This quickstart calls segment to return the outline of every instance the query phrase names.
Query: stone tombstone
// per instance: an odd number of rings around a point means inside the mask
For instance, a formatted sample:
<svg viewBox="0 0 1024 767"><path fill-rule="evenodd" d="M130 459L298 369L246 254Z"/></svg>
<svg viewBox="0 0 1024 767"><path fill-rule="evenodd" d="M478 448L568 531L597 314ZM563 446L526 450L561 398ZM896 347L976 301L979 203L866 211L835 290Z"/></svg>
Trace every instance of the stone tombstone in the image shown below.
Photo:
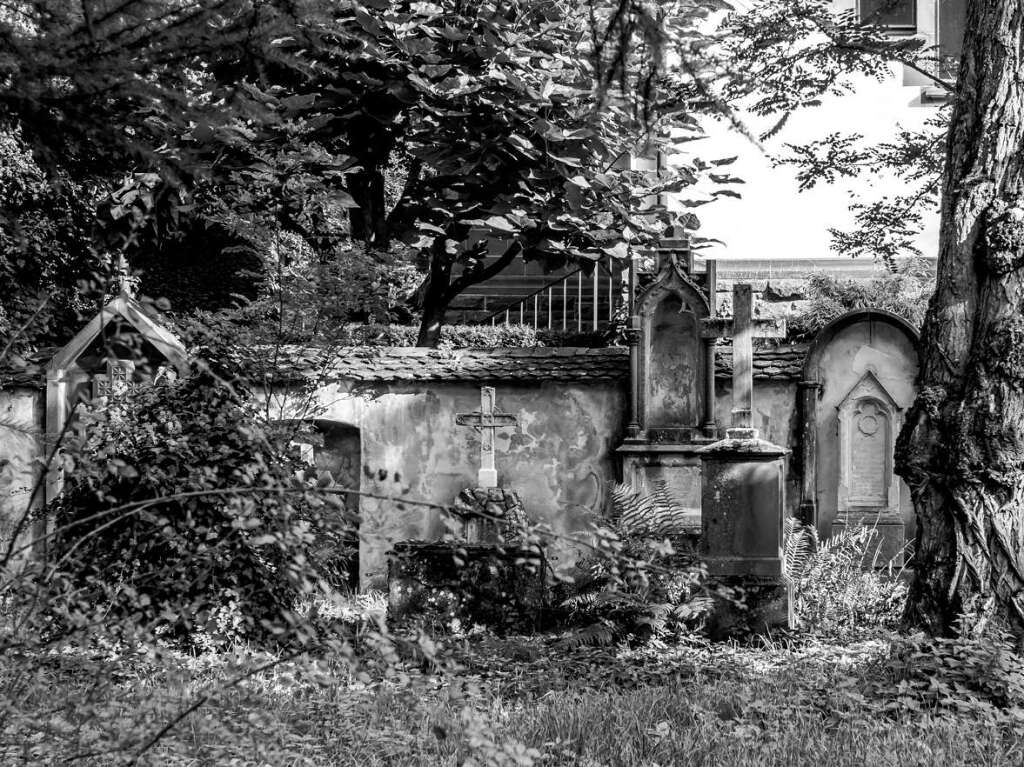
<svg viewBox="0 0 1024 767"><path fill-rule="evenodd" d="M705 273L695 275L693 256L685 242L670 242L656 252L657 272L650 283L637 293L632 305L630 340L630 421L624 443L618 448L624 481L645 495L663 486L683 513L685 528L699 529L701 488L699 448L711 442L707 432L714 431L713 341L701 336L702 322L711 315L707 292L713 292L713 266Z"/></svg>
<svg viewBox="0 0 1024 767"><path fill-rule="evenodd" d="M915 521L909 490L894 470L894 447L908 408L913 403L918 365L917 332L904 319L884 311L864 309L848 313L830 323L817 336L805 363L802 388L802 471L800 513L805 522L815 524L823 538L845 525L869 525L876 531L876 545L868 554L875 565L903 565L906 542L914 537Z"/></svg>
<svg viewBox="0 0 1024 767"><path fill-rule="evenodd" d="M703 411L703 357L698 314L676 294L670 292L660 300L645 319L649 323L650 345L646 361L645 421L649 430L695 427L700 424Z"/></svg>
<svg viewBox="0 0 1024 767"><path fill-rule="evenodd" d="M782 574L783 523L785 504L785 458L789 450L760 439L751 421L754 404L753 392L752 337L785 335L784 323L754 320L752 292L749 285L734 285L734 316L705 321L705 332L708 337L733 337L733 358L732 423L725 438L702 449L702 532L700 552L710 578L741 590L742 609L728 600L718 599L708 621L711 634L720 636L753 632L760 633L791 624L789 591Z"/></svg>
<svg viewBox="0 0 1024 767"><path fill-rule="evenodd" d="M837 497L838 512L898 512L900 488L898 476L894 473L891 457L894 451L894 440L902 425L902 410L870 370L851 390L838 407L840 470Z"/></svg>
<svg viewBox="0 0 1024 767"><path fill-rule="evenodd" d="M451 508L451 513L457 518L458 534L466 541L476 543L488 543L499 544L516 540L527 520L522 502L517 493L506 488L468 488L462 491Z"/></svg>
<svg viewBox="0 0 1024 767"><path fill-rule="evenodd" d="M635 311L639 328L638 351L638 419L642 436L651 442L685 443L700 435L700 428L707 420L708 342L701 337L701 322L710 315L708 299L679 258L664 258L655 281L636 298Z"/></svg>
<svg viewBox="0 0 1024 767"><path fill-rule="evenodd" d="M361 462L361 433L357 427L344 423L320 419L308 422L308 428L297 432L290 443L299 458L309 466L306 475L307 480L314 480L319 487L344 488L355 492L344 493L345 510L357 516L360 512ZM354 591L359 589L362 543L357 522L352 530L346 533L345 540L350 556L345 565L345 586Z"/></svg>
<svg viewBox="0 0 1024 767"><path fill-rule="evenodd" d="M718 597L708 621L710 635L717 637L767 632L775 628L792 625L790 594L782 574L783 523L785 505L784 460L788 450L756 438L744 439L727 438L702 449L702 532L699 551L710 578L715 582L738 589L739 604Z"/></svg>

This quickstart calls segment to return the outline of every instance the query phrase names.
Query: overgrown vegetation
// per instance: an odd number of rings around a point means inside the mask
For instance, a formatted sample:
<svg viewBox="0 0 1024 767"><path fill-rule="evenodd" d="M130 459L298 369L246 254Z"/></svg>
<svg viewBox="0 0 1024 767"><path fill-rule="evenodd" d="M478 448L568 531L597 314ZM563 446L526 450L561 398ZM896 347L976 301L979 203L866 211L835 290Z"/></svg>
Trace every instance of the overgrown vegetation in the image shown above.
<svg viewBox="0 0 1024 767"><path fill-rule="evenodd" d="M645 642L689 635L700 627L701 620L711 608L712 600L704 569L695 559L692 550L693 527L687 525L686 512L674 499L665 483L660 483L648 494L627 485L617 484L610 488L612 519L594 528L595 547L577 562L571 581L564 585L561 606L568 610L568 621L576 627L561 642L569 647L585 644L609 645L618 642Z"/></svg>
<svg viewBox="0 0 1024 767"><path fill-rule="evenodd" d="M103 620L110 634L144 632L193 646L290 638L286 635L298 598L341 583L356 520L345 508L342 496L320 493L299 476L303 466L287 453L294 426L273 428L262 421L243 383L200 368L184 380L164 380L130 394L112 395L105 408L84 412L79 423L88 430L83 438L67 440L67 483L61 497L46 512L47 528L54 530L45 562L45 613L60 633Z"/></svg>
<svg viewBox="0 0 1024 767"><path fill-rule="evenodd" d="M53 654L38 658L37 673L27 678L7 654L0 663L0 688L12 703L0 739L0 753L6 765L57 764L73 756L86 765L128 764L153 732L192 703L201 702L135 763L173 767L190 764L429 765L624 765L676 764L799 767L856 767L877 764L1015 767L1024 757L1019 688L1022 672L1019 658L980 642L962 643L957 651L934 654L921 639L890 649L885 642L758 649L692 644L670 650L558 649L534 640L497 640L484 636L466 644L458 654L466 669L458 676L421 675L412 662L396 662L397 673L356 676L330 663L240 652L195 658L171 654L127 659ZM267 663L239 684L226 683Z"/></svg>
<svg viewBox="0 0 1024 767"><path fill-rule="evenodd" d="M835 318L853 309L877 309L891 312L903 318L916 328L921 327L928 304L935 287L934 265L925 260L911 258L892 271L880 268L877 276L865 281L844 280L824 272L809 275L802 290L807 302L794 316L787 318L787 328L790 338L809 338Z"/></svg>
<svg viewBox="0 0 1024 767"><path fill-rule="evenodd" d="M907 596L907 587L903 564L883 558L881 533L874 527L866 525L835 525L828 539L822 540L814 527L803 525L789 517L786 521L784 549L784 570L791 587L798 630L830 641L847 642L885 634L899 628Z"/></svg>

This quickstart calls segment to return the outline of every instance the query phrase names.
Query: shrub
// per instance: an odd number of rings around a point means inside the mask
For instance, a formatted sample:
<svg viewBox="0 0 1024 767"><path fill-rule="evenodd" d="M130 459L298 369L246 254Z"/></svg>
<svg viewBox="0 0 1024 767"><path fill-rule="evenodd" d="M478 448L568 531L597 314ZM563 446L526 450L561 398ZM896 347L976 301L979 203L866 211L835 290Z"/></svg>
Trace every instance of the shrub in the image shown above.
<svg viewBox="0 0 1024 767"><path fill-rule="evenodd" d="M828 540L820 541L816 529L788 518L786 524L783 558L784 573L793 587L794 609L798 626L808 632L843 641L853 639L874 632L896 628L901 618L907 594L907 587L900 568L894 568L892 563L876 562L878 548L877 531L869 526L838 526Z"/></svg>
<svg viewBox="0 0 1024 767"><path fill-rule="evenodd" d="M562 606L569 610L569 617L579 628L562 641L568 645L587 643L608 644L617 641L642 641L690 632L709 610L712 603L705 587L705 571L692 557L678 554L672 540L679 546L685 539L686 530L682 525L684 511L672 498L666 486L662 483L651 494L641 494L627 485L613 485L611 489L613 512L610 525L594 527L596 545L592 554L580 560L568 594L563 597Z"/></svg>
<svg viewBox="0 0 1024 767"><path fill-rule="evenodd" d="M608 342L605 333L591 331L587 332L535 329L531 325L509 324L493 325L442 325L440 343L441 348L563 347L599 348L606 346ZM417 326L388 324L369 324L363 325L347 324L337 340L340 345L369 346L415 346L418 333Z"/></svg>
<svg viewBox="0 0 1024 767"><path fill-rule="evenodd" d="M878 276L870 280L843 280L824 272L809 275L802 291L808 300L805 307L787 320L789 336L794 339L812 336L832 320L853 309L870 308L890 311L902 317L916 327L921 327L929 300L934 290L935 273L932 264L921 259L910 259L895 272L879 269Z"/></svg>
<svg viewBox="0 0 1024 767"><path fill-rule="evenodd" d="M953 637L926 637L922 635L896 637L887 656L874 662L869 669L867 691L872 698L883 701L885 710L894 714L905 711L927 711L987 717L1002 713L1012 714L1019 722L1024 721L1024 660L1020 656L1010 635L995 628L980 635L972 635L962 632Z"/></svg>
<svg viewBox="0 0 1024 767"><path fill-rule="evenodd" d="M63 495L46 511L56 530L49 562L56 572L49 613L54 630L85 625L101 616L107 625L155 632L193 647L244 639L264 641L294 620L293 608L298 597L327 586L353 524L339 497L321 493L298 477L299 465L286 454L287 434L277 434L259 420L244 387L206 370L197 370L187 380L157 383L87 414L88 436L68 452L74 456Z"/></svg>

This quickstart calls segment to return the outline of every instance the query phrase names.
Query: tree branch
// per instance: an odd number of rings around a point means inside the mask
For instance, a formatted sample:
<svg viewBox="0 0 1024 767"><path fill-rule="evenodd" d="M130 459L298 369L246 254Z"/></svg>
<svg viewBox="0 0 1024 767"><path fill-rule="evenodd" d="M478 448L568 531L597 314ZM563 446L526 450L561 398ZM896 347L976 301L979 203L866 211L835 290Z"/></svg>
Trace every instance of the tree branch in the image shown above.
<svg viewBox="0 0 1024 767"><path fill-rule="evenodd" d="M453 280L444 295L446 303L453 299L469 286L485 281L495 276L506 268L522 250L522 244L515 239L496 261L485 267L473 270L467 268L457 279Z"/></svg>

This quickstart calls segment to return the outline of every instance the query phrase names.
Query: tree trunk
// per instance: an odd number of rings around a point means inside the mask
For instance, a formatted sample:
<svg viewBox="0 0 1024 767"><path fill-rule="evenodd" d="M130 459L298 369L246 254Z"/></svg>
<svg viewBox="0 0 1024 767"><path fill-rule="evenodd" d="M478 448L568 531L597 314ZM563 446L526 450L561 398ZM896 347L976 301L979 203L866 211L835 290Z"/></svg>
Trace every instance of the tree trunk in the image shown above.
<svg viewBox="0 0 1024 767"><path fill-rule="evenodd" d="M445 238L439 238L440 245L436 241L430 259L428 275L422 296L422 316L416 346L425 347L437 347L449 300L449 296L452 267L452 261L443 251Z"/></svg>
<svg viewBox="0 0 1024 767"><path fill-rule="evenodd" d="M910 484L918 520L918 547L906 618L909 624L948 634L960 612L983 624L990 618L1002 619L1018 634L1024 632L1024 299L1024 61L1024 20L1018 0L973 0L969 4L964 49L949 132L942 203L937 285L923 328L919 393L897 445L897 470Z"/></svg>
<svg viewBox="0 0 1024 767"><path fill-rule="evenodd" d="M377 166L372 166L364 170L350 175L348 183L349 192L360 207L350 210L350 231L353 238L362 242L369 248L385 250L389 244L388 219L385 204L385 184L383 171Z"/></svg>
<svg viewBox="0 0 1024 767"><path fill-rule="evenodd" d="M447 308L451 301L468 287L490 279L505 269L524 249L518 240L508 243L504 252L491 264L466 270L452 282L453 260L445 251L445 237L436 238L432 248L429 274L422 291L422 316L417 345L433 347L438 343ZM476 247L477 257L481 259L487 242L482 240Z"/></svg>

